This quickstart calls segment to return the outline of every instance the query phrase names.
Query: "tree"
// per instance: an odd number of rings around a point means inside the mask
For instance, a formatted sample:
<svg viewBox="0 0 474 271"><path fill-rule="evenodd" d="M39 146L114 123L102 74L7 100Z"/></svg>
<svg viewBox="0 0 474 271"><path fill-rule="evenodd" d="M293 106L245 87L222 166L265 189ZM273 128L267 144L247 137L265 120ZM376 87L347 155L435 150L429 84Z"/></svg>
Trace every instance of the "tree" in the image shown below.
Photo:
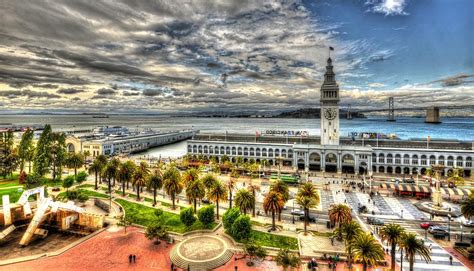
<svg viewBox="0 0 474 271"><path fill-rule="evenodd" d="M103 176L107 179L108 185L108 190L110 198L112 197L112 177L113 179L116 175L116 168L109 160L109 164L108 162L103 170Z"/></svg>
<svg viewBox="0 0 474 271"><path fill-rule="evenodd" d="M356 236L352 241L350 245L354 254L354 260L362 261L363 267L363 271L367 270L368 265L375 266L379 260L380 261L384 259L384 251L382 247L374 237L369 233L361 233Z"/></svg>
<svg viewBox="0 0 474 271"><path fill-rule="evenodd" d="M187 187L189 184L190 183L198 179L199 179L199 175L197 170L194 168L193 168L186 170L182 175L183 184Z"/></svg>
<svg viewBox="0 0 474 271"><path fill-rule="evenodd" d="M329 217L330 220L332 224L337 224L340 229L342 225L351 221L352 219L350 206L343 204L337 204L331 206L328 211Z"/></svg>
<svg viewBox="0 0 474 271"><path fill-rule="evenodd" d="M223 225L225 230L230 233L232 226L232 225L235 221L241 214L240 210L236 208L231 208L227 210L226 211L223 215L222 219Z"/></svg>
<svg viewBox="0 0 474 271"><path fill-rule="evenodd" d="M118 178L121 183L122 187L122 193L124 197L126 194L125 190L129 188L129 183L133 181L137 168L136 164L131 160L127 160L126 162L120 164L120 166L117 175Z"/></svg>
<svg viewBox="0 0 474 271"><path fill-rule="evenodd" d="M94 161L95 162L99 165L99 176L100 174L101 175L108 162L108 160L106 156L101 154L96 157ZM102 183L102 179L104 179L100 176L100 183Z"/></svg>
<svg viewBox="0 0 474 271"><path fill-rule="evenodd" d="M188 227L192 225L196 221L196 217L194 215L193 208L185 208L180 211L180 221Z"/></svg>
<svg viewBox="0 0 474 271"><path fill-rule="evenodd" d="M49 167L51 163L50 155L51 147L51 138L52 130L50 125L45 125L42 134L41 134L36 146L34 156L34 160L33 169L35 173L42 177L49 172Z"/></svg>
<svg viewBox="0 0 474 271"><path fill-rule="evenodd" d="M474 217L474 189L471 189L471 194L465 199L461 202L461 212L463 216L469 220L470 220L473 215Z"/></svg>
<svg viewBox="0 0 474 271"><path fill-rule="evenodd" d="M22 135L18 150L19 154L20 162L20 171L22 172L24 171L25 163L28 162L28 169L29 167L28 173L32 172L31 171L31 160L33 159L34 151L34 146L33 142L34 136L34 131L28 128Z"/></svg>
<svg viewBox="0 0 474 271"><path fill-rule="evenodd" d="M261 259L266 257L267 256L267 252L266 251L263 247L259 245L254 242L249 241L249 242L244 243L244 250L245 254L249 256L250 260L247 262L247 266L253 266L254 264L253 260L256 258L257 258Z"/></svg>
<svg viewBox="0 0 474 271"><path fill-rule="evenodd" d="M281 195L283 200L284 205L289 199L289 189L287 184L280 179L279 179L275 181L270 185L270 191L273 191ZM281 211L283 210L280 210L279 214L278 212L278 221L281 221Z"/></svg>
<svg viewBox="0 0 474 271"><path fill-rule="evenodd" d="M145 186L147 184L147 180L149 175L150 170L149 172L148 166L146 162L141 162L138 168L135 172L132 183L136 188L137 192L137 200L140 200L140 188Z"/></svg>
<svg viewBox="0 0 474 271"><path fill-rule="evenodd" d="M305 219L304 224L304 230L306 236L307 231L307 227L309 219L309 209L314 207L320 204L320 199L319 194L315 188L312 184L313 183L304 183L304 184L300 186L296 195L296 202L303 208L304 212Z"/></svg>
<svg viewBox="0 0 474 271"><path fill-rule="evenodd" d="M44 182L43 178L37 173L35 172L32 173L27 175L26 178L26 185L25 185L27 189L31 189L37 187L42 186Z"/></svg>
<svg viewBox="0 0 474 271"><path fill-rule="evenodd" d="M117 175L118 170L121 163L119 159L118 158L114 158L109 161L108 160L108 165L112 168L114 169L115 173L112 177L112 186L115 187L115 182Z"/></svg>
<svg viewBox="0 0 474 271"><path fill-rule="evenodd" d="M194 206L194 213L198 212L197 211L197 201L198 199L202 199L205 195L205 189L204 185L201 180L197 179L196 179L188 183L188 184L186 188L186 196L189 200L193 202Z"/></svg>
<svg viewBox="0 0 474 271"><path fill-rule="evenodd" d="M251 182L248 187L248 188L252 195L253 199L252 212L252 216L255 217L255 213L256 199L256 193L260 191L260 187L258 185L254 184Z"/></svg>
<svg viewBox="0 0 474 271"><path fill-rule="evenodd" d="M202 181L207 191L217 182L217 180L215 176L211 174L206 174L202 179Z"/></svg>
<svg viewBox="0 0 474 271"><path fill-rule="evenodd" d="M231 229L231 233L232 237L238 241L240 241L249 239L249 238L251 231L251 224L250 217L246 215L240 215L234 222L232 225Z"/></svg>
<svg viewBox="0 0 474 271"><path fill-rule="evenodd" d="M400 239L404 236L405 232L404 228L397 224L388 224L384 226L380 229L379 234L382 240L383 241L387 241L388 244L391 245L391 267L394 271L395 267L396 246L400 241Z"/></svg>
<svg viewBox="0 0 474 271"><path fill-rule="evenodd" d="M148 226L147 227L145 233L146 238L150 240L155 240L154 243L156 244L160 244L160 240L164 240L169 239L169 234L168 236L167 228L163 226L160 224L152 224Z"/></svg>
<svg viewBox="0 0 474 271"><path fill-rule="evenodd" d="M285 249L280 249L275 259L278 266L282 266L285 271L288 267L293 268L297 268L301 263L300 257L295 253L291 253L286 247Z"/></svg>
<svg viewBox="0 0 474 271"><path fill-rule="evenodd" d="M269 192L265 198L264 197L263 207L266 214L270 212L271 212L272 216L272 230L276 230L275 223L275 213L276 213L280 212L283 208L284 204L283 200L282 195L273 191L269 191Z"/></svg>
<svg viewBox="0 0 474 271"><path fill-rule="evenodd" d="M95 190L99 189L98 188L98 179L99 173L100 173L102 168L101 167L99 163L98 163L96 159L90 166L89 165L88 171L90 174L94 174L95 176Z"/></svg>
<svg viewBox="0 0 474 271"><path fill-rule="evenodd" d="M349 269L353 268L352 267L352 260L353 256L351 243L357 236L363 232L360 226L357 222L353 221L350 222L345 224L340 228L336 229L335 233L333 233L337 236L342 236L343 239L345 244L346 251L348 255L348 261Z"/></svg>
<svg viewBox="0 0 474 271"><path fill-rule="evenodd" d="M85 171L82 171L78 173L75 179L78 184L79 182L79 184L85 181L86 180L88 175L87 174Z"/></svg>
<svg viewBox="0 0 474 271"><path fill-rule="evenodd" d="M69 188L74 184L74 180L75 180L74 176L69 175L69 176L66 177L63 181L63 187L66 188L66 193L68 192L68 188Z"/></svg>
<svg viewBox="0 0 474 271"><path fill-rule="evenodd" d="M245 214L253 208L255 204L254 198L250 191L246 189L242 188L237 191L235 198L235 206L239 208L241 212Z"/></svg>
<svg viewBox="0 0 474 271"><path fill-rule="evenodd" d="M3 132L0 134L1 136L2 155L0 157L0 165L3 167L0 167L0 173L5 177L13 172L17 168L20 158L17 151L13 148L14 142L14 136L12 130L8 130L7 132Z"/></svg>
<svg viewBox="0 0 474 271"><path fill-rule="evenodd" d="M209 189L208 194L208 198L214 202L216 203L216 216L218 220L219 218L219 201L227 201L228 196L228 192L226 186L223 185L221 181L216 181L213 186Z"/></svg>
<svg viewBox="0 0 474 271"><path fill-rule="evenodd" d="M171 166L163 175L163 186L165 191L172 199L172 204L174 210L175 208L175 201L176 195L182 192L183 188L183 184L178 170L175 166Z"/></svg>
<svg viewBox="0 0 474 271"><path fill-rule="evenodd" d="M236 186L236 183L240 175L236 169L232 169L228 183L227 182L227 186L229 193L229 209L232 208L233 192Z"/></svg>
<svg viewBox="0 0 474 271"><path fill-rule="evenodd" d="M151 189L153 192L153 206L156 206L156 200L157 190L162 188L163 186L163 176L161 171L159 168L155 168L152 172L153 173L149 176L147 184L148 189Z"/></svg>
<svg viewBox="0 0 474 271"><path fill-rule="evenodd" d="M466 182L465 181L463 177L464 173L464 169L462 168L454 168L453 171L448 174L448 182L455 184L456 186L458 185L462 185Z"/></svg>
<svg viewBox="0 0 474 271"><path fill-rule="evenodd" d="M61 177L63 164L67 163L66 140L66 135L63 133L51 133L51 137L50 156L52 168L52 180L56 180L57 171L59 174L59 180Z"/></svg>
<svg viewBox="0 0 474 271"><path fill-rule="evenodd" d="M200 209L198 212L198 217L200 222L207 226L211 225L214 221L214 207L213 205L209 205Z"/></svg>
<svg viewBox="0 0 474 271"><path fill-rule="evenodd" d="M127 231L127 227L132 225L132 221L128 218L124 216L121 216L121 217L118 223L117 222L117 226L125 228L124 229L124 232L126 235Z"/></svg>
<svg viewBox="0 0 474 271"><path fill-rule="evenodd" d="M77 176L77 168L79 168L83 166L84 164L84 156L82 155L84 154L71 152L72 153L69 153L67 158L66 163L69 168L74 168L74 175Z"/></svg>
<svg viewBox="0 0 474 271"><path fill-rule="evenodd" d="M419 254L421 258L425 260L427 264L430 260L431 262L430 252L429 248L426 247L423 240L418 238L415 233L405 233L400 239L399 244L400 248L405 254L408 258L409 262L409 270L412 271L414 270L414 261L416 254Z"/></svg>

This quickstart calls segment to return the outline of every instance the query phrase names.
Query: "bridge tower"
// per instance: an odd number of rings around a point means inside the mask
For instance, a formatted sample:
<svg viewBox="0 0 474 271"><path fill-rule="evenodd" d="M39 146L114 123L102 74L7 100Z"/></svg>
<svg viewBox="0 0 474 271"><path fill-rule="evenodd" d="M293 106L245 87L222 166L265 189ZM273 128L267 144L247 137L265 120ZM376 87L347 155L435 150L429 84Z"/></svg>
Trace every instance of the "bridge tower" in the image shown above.
<svg viewBox="0 0 474 271"><path fill-rule="evenodd" d="M388 117L387 121L396 121L394 111L394 99L393 97L389 97L389 110Z"/></svg>
<svg viewBox="0 0 474 271"><path fill-rule="evenodd" d="M351 104L348 105L347 115L347 119L350 120L352 119L351 108Z"/></svg>
<svg viewBox="0 0 474 271"><path fill-rule="evenodd" d="M426 114L425 123L430 123L437 124L441 123L440 117L439 114L439 107L434 107L434 106L426 109Z"/></svg>

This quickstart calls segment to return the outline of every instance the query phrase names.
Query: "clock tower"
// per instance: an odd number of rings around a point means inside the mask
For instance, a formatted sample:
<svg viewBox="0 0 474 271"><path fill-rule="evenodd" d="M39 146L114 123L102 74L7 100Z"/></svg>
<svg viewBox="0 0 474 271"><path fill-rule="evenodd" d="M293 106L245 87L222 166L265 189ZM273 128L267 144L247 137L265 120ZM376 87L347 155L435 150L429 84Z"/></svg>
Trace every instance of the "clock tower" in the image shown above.
<svg viewBox="0 0 474 271"><path fill-rule="evenodd" d="M335 79L335 73L333 72L332 59L329 57L327 61L326 72L324 76L324 81L322 85L320 90L321 126L321 145L339 145L339 87Z"/></svg>

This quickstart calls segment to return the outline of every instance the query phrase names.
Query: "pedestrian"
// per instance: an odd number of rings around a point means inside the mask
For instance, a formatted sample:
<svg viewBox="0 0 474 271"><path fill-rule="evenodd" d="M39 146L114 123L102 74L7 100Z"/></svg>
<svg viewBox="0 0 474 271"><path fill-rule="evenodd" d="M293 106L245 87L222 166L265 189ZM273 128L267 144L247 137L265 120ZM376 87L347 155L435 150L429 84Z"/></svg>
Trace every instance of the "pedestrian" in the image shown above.
<svg viewBox="0 0 474 271"><path fill-rule="evenodd" d="M136 255L133 255L133 263L136 263Z"/></svg>
<svg viewBox="0 0 474 271"><path fill-rule="evenodd" d="M453 263L453 258L451 254L449 257L450 265L454 264Z"/></svg>
<svg viewBox="0 0 474 271"><path fill-rule="evenodd" d="M132 257L131 253L128 257L129 259L129 263L132 263Z"/></svg>

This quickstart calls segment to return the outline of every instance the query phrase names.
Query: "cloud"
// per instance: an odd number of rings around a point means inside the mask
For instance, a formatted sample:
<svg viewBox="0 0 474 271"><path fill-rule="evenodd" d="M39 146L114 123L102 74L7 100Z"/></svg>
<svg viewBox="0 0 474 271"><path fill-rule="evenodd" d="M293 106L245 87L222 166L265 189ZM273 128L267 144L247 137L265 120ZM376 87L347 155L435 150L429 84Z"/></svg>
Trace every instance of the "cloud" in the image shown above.
<svg viewBox="0 0 474 271"><path fill-rule="evenodd" d="M66 95L81 93L85 91L81 89L71 88L63 88L56 91L58 92L56 93L61 94L68 94Z"/></svg>
<svg viewBox="0 0 474 271"><path fill-rule="evenodd" d="M369 6L369 11L371 11L375 13L381 13L387 15L409 15L404 10L407 4L407 0L367 0L365 4Z"/></svg>
<svg viewBox="0 0 474 271"><path fill-rule="evenodd" d="M61 96L54 94L46 92L34 91L26 89L24 90L0 90L0 97L15 98L21 97L34 98L60 98Z"/></svg>
<svg viewBox="0 0 474 271"><path fill-rule="evenodd" d="M372 83L368 84L369 87L374 88L378 88L386 86L385 84L379 83Z"/></svg>
<svg viewBox="0 0 474 271"><path fill-rule="evenodd" d="M460 74L452 76L433 81L427 84L440 83L441 83L442 86L447 87L457 86L462 85L474 83L474 80L466 80L474 77L474 74Z"/></svg>

